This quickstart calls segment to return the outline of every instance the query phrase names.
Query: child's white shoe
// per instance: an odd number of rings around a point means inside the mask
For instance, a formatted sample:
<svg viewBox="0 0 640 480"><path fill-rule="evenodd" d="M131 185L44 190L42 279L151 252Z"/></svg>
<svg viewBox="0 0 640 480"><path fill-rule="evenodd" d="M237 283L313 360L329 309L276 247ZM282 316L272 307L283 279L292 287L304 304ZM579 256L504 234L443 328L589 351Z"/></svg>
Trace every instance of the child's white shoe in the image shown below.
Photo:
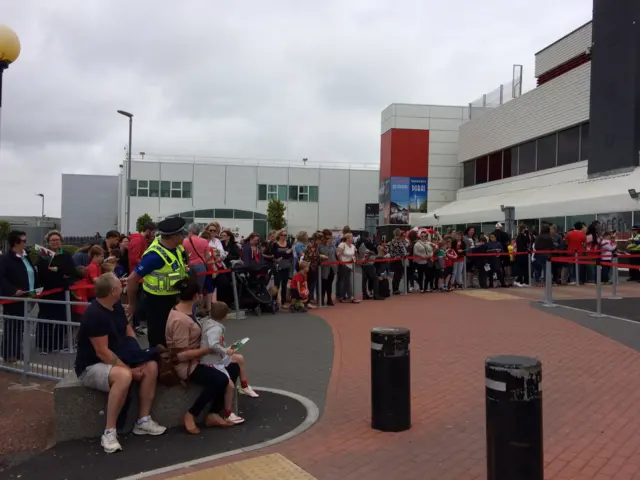
<svg viewBox="0 0 640 480"><path fill-rule="evenodd" d="M258 398L259 396L252 388L251 386L247 386L246 388L239 387L238 390L239 393L254 398Z"/></svg>
<svg viewBox="0 0 640 480"><path fill-rule="evenodd" d="M232 413L225 419L235 424L240 424L245 422L244 418L238 416L234 413Z"/></svg>

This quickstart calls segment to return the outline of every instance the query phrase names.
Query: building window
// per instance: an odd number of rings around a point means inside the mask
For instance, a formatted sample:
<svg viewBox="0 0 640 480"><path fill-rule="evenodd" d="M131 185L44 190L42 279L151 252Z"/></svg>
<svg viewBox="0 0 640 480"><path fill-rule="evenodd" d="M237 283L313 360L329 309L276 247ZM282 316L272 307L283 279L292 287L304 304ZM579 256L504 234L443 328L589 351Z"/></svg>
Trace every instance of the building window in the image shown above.
<svg viewBox="0 0 640 480"><path fill-rule="evenodd" d="M249 211L241 210L234 210L234 218L237 219L253 219L253 212Z"/></svg>
<svg viewBox="0 0 640 480"><path fill-rule="evenodd" d="M140 197L148 197L149 195L148 184L150 183L146 180L139 180L138 183L138 189L137 196Z"/></svg>
<svg viewBox="0 0 640 480"><path fill-rule="evenodd" d="M298 186L296 185L289 185L289 191L288 193L289 201L297 201L298 199Z"/></svg>
<svg viewBox="0 0 640 480"><path fill-rule="evenodd" d="M589 122L588 122L581 125L581 130L580 137L581 135L580 144L580 160L588 160L589 156L589 136L590 126Z"/></svg>
<svg viewBox="0 0 640 480"><path fill-rule="evenodd" d="M273 200L278 198L278 190L277 185L267 185L267 200Z"/></svg>
<svg viewBox="0 0 640 480"><path fill-rule="evenodd" d="M309 187L307 186L299 186L298 189L298 201L303 202L308 202L309 200Z"/></svg>
<svg viewBox="0 0 640 480"><path fill-rule="evenodd" d="M556 166L557 142L557 137L555 133L541 138L537 139L537 153L536 170L542 170L552 168Z"/></svg>
<svg viewBox="0 0 640 480"><path fill-rule="evenodd" d="M514 149L507 149L503 151L503 173L502 178L508 178L512 176L512 165L513 167L512 154ZM516 153L517 156L517 150Z"/></svg>
<svg viewBox="0 0 640 480"><path fill-rule="evenodd" d="M580 157L580 126L575 127L558 132L558 155L557 164L558 166L571 164L579 161Z"/></svg>
<svg viewBox="0 0 640 480"><path fill-rule="evenodd" d="M318 202L319 200L319 191L317 186L310 186L309 189L309 202Z"/></svg>
<svg viewBox="0 0 640 480"><path fill-rule="evenodd" d="M163 198L170 198L171 196L171 182L169 181L161 181L160 184L160 196Z"/></svg>
<svg viewBox="0 0 640 480"><path fill-rule="evenodd" d="M137 184L137 180L129 180L129 195L134 197L137 196L137 189L138 185Z"/></svg>
<svg viewBox="0 0 640 480"><path fill-rule="evenodd" d="M464 162L463 167L463 186L466 187L473 186L475 183L475 160L472 160Z"/></svg>
<svg viewBox="0 0 640 480"><path fill-rule="evenodd" d="M259 184L258 187L258 201L266 201L267 199L267 185L265 184Z"/></svg>
<svg viewBox="0 0 640 480"><path fill-rule="evenodd" d="M149 184L149 197L153 197L155 198L159 197L159 192L160 182L158 181L150 181Z"/></svg>
<svg viewBox="0 0 640 480"><path fill-rule="evenodd" d="M510 149L511 165L511 176L515 176L520 174L519 169L519 148L520 147L516 146Z"/></svg>
<svg viewBox="0 0 640 480"><path fill-rule="evenodd" d="M502 155L502 151L498 151L500 152L495 152L489 155L489 167L488 180L489 182L502 179L502 175L503 165L502 167L503 160Z"/></svg>
<svg viewBox="0 0 640 480"><path fill-rule="evenodd" d="M288 198L287 193L287 186L285 185L278 185L278 199L281 201L286 202Z"/></svg>
<svg viewBox="0 0 640 480"><path fill-rule="evenodd" d="M171 198L181 198L182 192L182 182L178 182L172 181L171 184Z"/></svg>
<svg viewBox="0 0 640 480"><path fill-rule="evenodd" d="M488 156L484 156L476 159L475 176L475 181L476 185L486 183L488 176Z"/></svg>
<svg viewBox="0 0 640 480"><path fill-rule="evenodd" d="M196 210L195 213L195 217L200 218L214 218L214 210L212 209L207 209L203 210Z"/></svg>
<svg viewBox="0 0 640 480"><path fill-rule="evenodd" d="M192 182L187 181L183 181L185 182L182 182L182 198L187 198L187 199L192 197Z"/></svg>
<svg viewBox="0 0 640 480"><path fill-rule="evenodd" d="M519 145L518 162L518 174L520 175L530 173L535 171L536 165L536 141L532 141Z"/></svg>
<svg viewBox="0 0 640 480"><path fill-rule="evenodd" d="M234 211L231 209L215 209L215 217L213 218L220 219L233 219L234 217Z"/></svg>
<svg viewBox="0 0 640 480"><path fill-rule="evenodd" d="M255 212L253 218L259 220L265 220L267 219L267 215Z"/></svg>

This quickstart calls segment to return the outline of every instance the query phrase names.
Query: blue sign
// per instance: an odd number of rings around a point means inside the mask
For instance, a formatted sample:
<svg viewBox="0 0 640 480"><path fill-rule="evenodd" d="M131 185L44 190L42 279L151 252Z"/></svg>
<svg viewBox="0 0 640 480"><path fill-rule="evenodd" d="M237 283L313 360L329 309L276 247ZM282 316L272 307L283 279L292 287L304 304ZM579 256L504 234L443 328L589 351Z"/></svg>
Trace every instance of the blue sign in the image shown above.
<svg viewBox="0 0 640 480"><path fill-rule="evenodd" d="M427 202L428 182L428 178L411 177L409 183L410 187L409 202L409 210L412 212L419 212L421 211L426 212Z"/></svg>
<svg viewBox="0 0 640 480"><path fill-rule="evenodd" d="M391 177L390 182L390 209L389 224L409 224L410 186L410 177Z"/></svg>

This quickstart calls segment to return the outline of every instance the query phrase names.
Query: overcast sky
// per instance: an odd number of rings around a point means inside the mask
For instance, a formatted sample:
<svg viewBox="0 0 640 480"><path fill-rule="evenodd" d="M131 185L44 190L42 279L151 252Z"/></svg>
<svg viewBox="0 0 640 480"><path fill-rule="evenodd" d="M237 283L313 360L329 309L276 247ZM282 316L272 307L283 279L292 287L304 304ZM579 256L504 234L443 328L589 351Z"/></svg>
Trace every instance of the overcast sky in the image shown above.
<svg viewBox="0 0 640 480"><path fill-rule="evenodd" d="M539 0L535 2L456 0L324 0L320 2L289 0L222 2L214 0L189 0L178 2L163 0L19 0L0 3L0 21L17 31L22 43L22 56L5 72L0 147L0 215L40 215L39 191L46 195L46 215L60 215L61 173L117 174L127 140L127 120L115 113L118 108L135 113L133 152L209 156L292 159L308 157L310 162L379 163L380 113L390 102L464 105L512 78L512 64L524 64L525 90L533 87L533 53L591 19L592 0Z"/></svg>

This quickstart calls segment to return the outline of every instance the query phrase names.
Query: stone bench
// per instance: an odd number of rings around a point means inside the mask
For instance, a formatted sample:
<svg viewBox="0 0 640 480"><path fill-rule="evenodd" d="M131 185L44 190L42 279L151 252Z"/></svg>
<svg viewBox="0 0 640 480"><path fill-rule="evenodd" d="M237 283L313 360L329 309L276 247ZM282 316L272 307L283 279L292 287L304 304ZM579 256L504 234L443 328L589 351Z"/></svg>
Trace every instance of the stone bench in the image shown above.
<svg viewBox="0 0 640 480"><path fill-rule="evenodd" d="M81 385L74 372L71 372L54 387L54 403L55 441L60 442L91 437L98 437L104 432L107 394L99 391L87 388ZM160 424L167 427L174 427L183 425L183 416L192 405L203 388L195 385L168 387L158 384L152 411L153 418ZM130 433L137 418L139 405L138 384L134 383L131 395L131 399L124 428L118 432L124 434Z"/></svg>

